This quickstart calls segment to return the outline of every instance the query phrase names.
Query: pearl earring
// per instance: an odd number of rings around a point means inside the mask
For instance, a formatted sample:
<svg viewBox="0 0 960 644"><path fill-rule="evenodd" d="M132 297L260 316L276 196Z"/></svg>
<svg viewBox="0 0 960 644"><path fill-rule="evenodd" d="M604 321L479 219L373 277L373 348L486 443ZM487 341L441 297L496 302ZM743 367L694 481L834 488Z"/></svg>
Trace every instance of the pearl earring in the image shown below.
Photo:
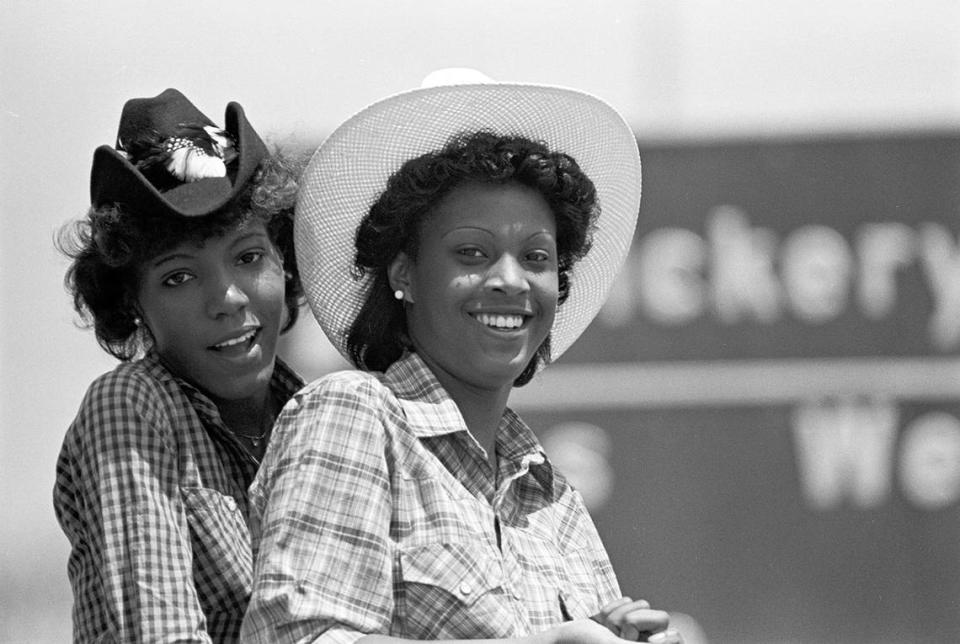
<svg viewBox="0 0 960 644"><path fill-rule="evenodd" d="M140 327L142 323L142 319L138 316L137 316L133 318L133 322L136 327Z"/></svg>
<svg viewBox="0 0 960 644"><path fill-rule="evenodd" d="M403 290L399 289L397 289L394 293L394 295L395 299L399 300L403 300L404 296L404 294Z"/></svg>

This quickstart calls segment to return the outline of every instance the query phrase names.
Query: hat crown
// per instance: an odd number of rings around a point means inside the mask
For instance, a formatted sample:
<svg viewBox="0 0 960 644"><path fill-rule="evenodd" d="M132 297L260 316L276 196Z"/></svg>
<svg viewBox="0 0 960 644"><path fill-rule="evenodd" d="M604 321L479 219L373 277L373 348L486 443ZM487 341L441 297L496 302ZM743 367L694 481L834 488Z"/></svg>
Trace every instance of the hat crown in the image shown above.
<svg viewBox="0 0 960 644"><path fill-rule="evenodd" d="M227 206L254 177L258 166L269 154L263 141L248 121L240 105L231 101L226 107L224 128L218 127L178 90L170 88L153 97L129 99L123 106L115 146L103 145L95 150L91 172L90 193L92 206L120 205L130 213L190 217L211 214Z"/></svg>
<svg viewBox="0 0 960 644"><path fill-rule="evenodd" d="M451 67L438 69L431 72L425 77L421 83L421 88L437 87L468 84L482 84L495 82L492 78L480 71L472 68L460 67Z"/></svg>
<svg viewBox="0 0 960 644"><path fill-rule="evenodd" d="M117 140L117 148L122 150L122 143L145 132L154 131L162 137L168 137L174 135L180 125L187 124L214 125L212 121L197 108L178 90L170 88L155 97L130 99L125 104L122 110Z"/></svg>

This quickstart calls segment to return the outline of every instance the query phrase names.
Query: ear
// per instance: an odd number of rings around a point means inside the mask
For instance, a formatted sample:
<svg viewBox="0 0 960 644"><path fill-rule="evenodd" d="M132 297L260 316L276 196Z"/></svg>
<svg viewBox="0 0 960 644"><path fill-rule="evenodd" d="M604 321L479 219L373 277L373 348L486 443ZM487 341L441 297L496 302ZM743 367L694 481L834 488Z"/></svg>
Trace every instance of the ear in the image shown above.
<svg viewBox="0 0 960 644"><path fill-rule="evenodd" d="M136 326L147 328L147 321L142 309L138 301L135 300L130 303L130 312Z"/></svg>
<svg viewBox="0 0 960 644"><path fill-rule="evenodd" d="M394 292L399 291L403 292L403 301L413 303L412 286L412 268L413 262L407 254L401 251L397 254L388 267L387 271L390 287Z"/></svg>
<svg viewBox="0 0 960 644"><path fill-rule="evenodd" d="M142 308L139 302L136 298L127 298L125 304L129 311L131 317L138 319L143 320L144 316Z"/></svg>

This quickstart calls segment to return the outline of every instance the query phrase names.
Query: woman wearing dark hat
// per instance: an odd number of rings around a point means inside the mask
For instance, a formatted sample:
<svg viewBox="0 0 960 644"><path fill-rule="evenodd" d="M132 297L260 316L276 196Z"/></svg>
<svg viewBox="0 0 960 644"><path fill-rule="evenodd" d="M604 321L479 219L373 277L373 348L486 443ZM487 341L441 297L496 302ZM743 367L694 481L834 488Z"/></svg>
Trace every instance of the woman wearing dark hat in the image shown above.
<svg viewBox="0 0 960 644"><path fill-rule="evenodd" d="M274 440L251 489L251 512L262 525L253 594L240 639L253 642L326 642L481 639L538 642L681 641L678 633L666 630L668 614L622 596L608 557L580 497L553 466L531 430L507 406L508 394L568 348L597 312L631 242L640 199L640 166L634 137L622 118L602 101L577 91L543 86L470 82L421 88L374 103L335 130L310 161L298 202L295 237L308 302L329 338L361 371L333 373L304 388L278 418Z"/></svg>
<svg viewBox="0 0 960 644"><path fill-rule="evenodd" d="M270 154L236 102L226 106L225 129L218 128L177 90L169 89L156 97L128 100L122 112L116 148L103 145L95 151L91 179L92 205L86 217L63 230L60 246L73 260L66 279L77 309L94 329L100 346L124 362L94 381L66 435L58 461L54 500L57 517L71 544L68 570L74 596L73 627L75 641L139 642L143 641L236 642L253 580L247 492L268 443L274 417L303 381L276 357L278 334L294 325L302 296L292 245L292 212L298 176L288 159Z"/></svg>

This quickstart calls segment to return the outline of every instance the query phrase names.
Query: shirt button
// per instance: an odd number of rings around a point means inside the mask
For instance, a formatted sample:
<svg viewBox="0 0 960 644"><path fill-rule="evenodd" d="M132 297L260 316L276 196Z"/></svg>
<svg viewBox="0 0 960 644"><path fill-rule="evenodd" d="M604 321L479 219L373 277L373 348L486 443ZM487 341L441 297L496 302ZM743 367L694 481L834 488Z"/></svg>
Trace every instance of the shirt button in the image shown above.
<svg viewBox="0 0 960 644"><path fill-rule="evenodd" d="M225 500L225 504L229 511L234 511L237 509L237 505L236 500L232 497L227 496Z"/></svg>
<svg viewBox="0 0 960 644"><path fill-rule="evenodd" d="M472 586L468 582L464 582L460 585L459 590L462 595L466 596L471 594L473 590Z"/></svg>

